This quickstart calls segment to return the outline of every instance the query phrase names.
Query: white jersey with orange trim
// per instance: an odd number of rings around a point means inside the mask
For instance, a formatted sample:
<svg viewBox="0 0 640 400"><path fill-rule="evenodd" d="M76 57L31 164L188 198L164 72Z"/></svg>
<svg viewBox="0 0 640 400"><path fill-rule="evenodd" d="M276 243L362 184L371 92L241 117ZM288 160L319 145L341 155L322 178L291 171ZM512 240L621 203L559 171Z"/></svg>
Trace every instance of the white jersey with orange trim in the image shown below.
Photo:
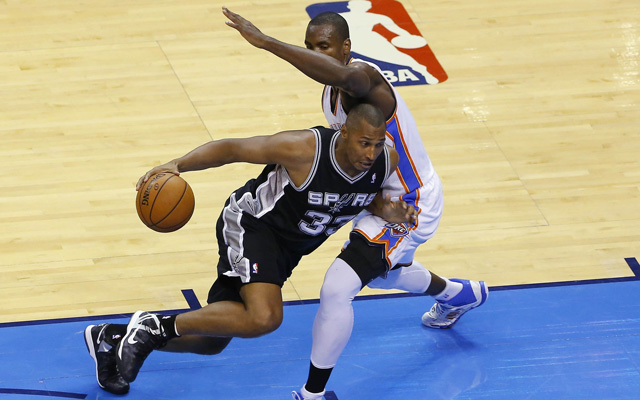
<svg viewBox="0 0 640 400"><path fill-rule="evenodd" d="M356 232L371 242L384 245L388 267L411 264L416 248L435 234L441 218L443 209L443 196L441 183L439 177L435 171L419 134L415 120L404 101L392 85L387 82L395 98L396 106L392 116L388 116L386 130L386 143L396 149L399 155L398 169L389 178L382 187L384 194L390 193L392 200L401 199L418 209L418 219L414 225L389 223L367 211L362 211L354 221L352 232ZM338 129L345 123L347 114L343 108L341 94L337 94L335 104L331 103L332 87L325 86L322 98L322 108L328 122L333 129ZM380 68L375 64L362 60L352 58L350 62L364 62L373 67L382 75Z"/></svg>
<svg viewBox="0 0 640 400"><path fill-rule="evenodd" d="M393 199L401 197L406 201L415 196L406 196L426 185L436 176L433 166L421 139L414 119L406 104L393 86L389 84L395 98L396 106L393 115L387 116L386 144L395 148L400 157L397 170L386 183L383 189L385 194L390 193ZM333 129L338 129L345 123L347 114L343 108L340 93L338 93L334 106L331 102L332 87L325 86L323 93L322 106L326 119ZM352 58L350 62L362 62L372 66L382 75L380 68L375 64L362 60Z"/></svg>

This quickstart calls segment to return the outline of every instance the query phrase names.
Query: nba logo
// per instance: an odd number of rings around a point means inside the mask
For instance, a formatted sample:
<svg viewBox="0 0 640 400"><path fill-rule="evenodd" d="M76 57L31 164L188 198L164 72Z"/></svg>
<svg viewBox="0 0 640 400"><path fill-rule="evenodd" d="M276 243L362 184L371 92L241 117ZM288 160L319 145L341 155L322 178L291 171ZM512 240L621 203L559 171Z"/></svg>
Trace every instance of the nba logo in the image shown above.
<svg viewBox="0 0 640 400"><path fill-rule="evenodd" d="M312 4L305 9L311 18L323 12L330 11L336 12L345 18L349 26L351 42L352 57L372 62L381 68L386 79L395 86L434 84L447 80L447 75L401 3L395 0L351 0L338 2Z"/></svg>

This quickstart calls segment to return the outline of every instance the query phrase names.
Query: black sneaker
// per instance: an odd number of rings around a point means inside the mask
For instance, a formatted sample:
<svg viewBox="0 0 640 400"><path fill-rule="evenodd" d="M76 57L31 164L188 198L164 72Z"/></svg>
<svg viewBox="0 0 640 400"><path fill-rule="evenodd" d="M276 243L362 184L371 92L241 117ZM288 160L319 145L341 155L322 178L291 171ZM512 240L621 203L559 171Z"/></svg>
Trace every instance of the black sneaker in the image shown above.
<svg viewBox="0 0 640 400"><path fill-rule="evenodd" d="M106 342L104 334L107 324L101 324L99 325L89 325L84 332L84 337L87 348L96 365L96 376L99 386L103 389L111 393L118 394L126 394L129 390L129 383L125 381L117 369L116 360L115 349Z"/></svg>
<svg viewBox="0 0 640 400"><path fill-rule="evenodd" d="M139 371L148 355L154 350L163 347L167 341L166 335L161 325L157 315L142 311L137 311L132 317L127 327L127 332L118 345L116 361L118 369L125 380L132 383L136 378Z"/></svg>

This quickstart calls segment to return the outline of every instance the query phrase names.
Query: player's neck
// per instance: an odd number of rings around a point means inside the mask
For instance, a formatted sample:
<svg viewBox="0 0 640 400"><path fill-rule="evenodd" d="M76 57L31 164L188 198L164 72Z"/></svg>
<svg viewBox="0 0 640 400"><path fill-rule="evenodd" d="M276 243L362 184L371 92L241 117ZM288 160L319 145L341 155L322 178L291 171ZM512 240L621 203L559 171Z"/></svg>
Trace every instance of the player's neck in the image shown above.
<svg viewBox="0 0 640 400"><path fill-rule="evenodd" d="M349 161L346 150L346 144L343 138L339 137L336 141L335 148L334 147L335 158L341 170L351 177L355 177L362 172L355 168L353 164Z"/></svg>

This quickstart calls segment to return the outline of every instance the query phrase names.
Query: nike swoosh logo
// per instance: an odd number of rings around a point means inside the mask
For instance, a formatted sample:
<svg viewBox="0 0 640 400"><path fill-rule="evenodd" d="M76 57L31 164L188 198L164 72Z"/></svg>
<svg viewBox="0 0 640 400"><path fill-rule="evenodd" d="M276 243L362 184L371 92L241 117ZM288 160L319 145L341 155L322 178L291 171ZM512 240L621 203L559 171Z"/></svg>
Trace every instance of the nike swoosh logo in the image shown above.
<svg viewBox="0 0 640 400"><path fill-rule="evenodd" d="M102 334L106 328L106 326L104 326L99 333L96 338L96 345L100 346L100 339L99 339Z"/></svg>
<svg viewBox="0 0 640 400"><path fill-rule="evenodd" d="M156 318L152 315L150 314L141 318L140 318L138 323L127 339L127 343L128 343L132 345L136 344L139 342L134 339L138 331L138 330L142 329L151 333L151 334L155 334L154 330L142 324L142 322L143 322L150 319L154 319Z"/></svg>
<svg viewBox="0 0 640 400"><path fill-rule="evenodd" d="M139 343L133 338L135 335L135 334L137 331L138 328L136 328L136 332L135 331L134 334L127 339L127 342L132 345Z"/></svg>
<svg viewBox="0 0 640 400"><path fill-rule="evenodd" d="M122 354L123 344L122 342L118 344L117 351L119 359L122 360Z"/></svg>

